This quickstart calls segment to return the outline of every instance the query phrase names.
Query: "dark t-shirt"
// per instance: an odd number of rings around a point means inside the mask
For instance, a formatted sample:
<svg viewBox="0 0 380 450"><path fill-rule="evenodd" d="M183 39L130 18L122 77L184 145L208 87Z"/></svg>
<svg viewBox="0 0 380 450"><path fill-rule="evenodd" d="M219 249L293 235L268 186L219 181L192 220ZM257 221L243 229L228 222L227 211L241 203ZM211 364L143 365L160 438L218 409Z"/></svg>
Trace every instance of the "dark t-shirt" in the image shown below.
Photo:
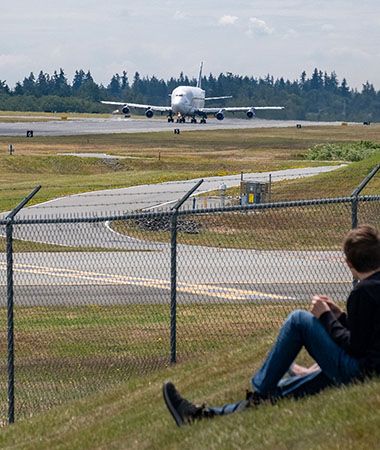
<svg viewBox="0 0 380 450"><path fill-rule="evenodd" d="M380 374L380 271L367 278L360 281L351 292L347 301L347 314L343 313L337 320L331 311L323 313L320 317L321 322L333 340L351 356L359 360L360 366L363 371L367 373L375 372Z"/></svg>

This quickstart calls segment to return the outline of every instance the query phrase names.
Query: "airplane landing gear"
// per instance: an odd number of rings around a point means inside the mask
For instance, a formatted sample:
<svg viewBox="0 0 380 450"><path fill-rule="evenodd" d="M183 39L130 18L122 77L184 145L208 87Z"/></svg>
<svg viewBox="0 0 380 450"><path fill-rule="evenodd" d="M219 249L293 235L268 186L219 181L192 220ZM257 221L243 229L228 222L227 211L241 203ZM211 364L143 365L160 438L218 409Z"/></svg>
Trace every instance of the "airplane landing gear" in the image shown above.
<svg viewBox="0 0 380 450"><path fill-rule="evenodd" d="M206 123L206 119L204 118L203 117L200 121L201 124L205 124Z"/></svg>
<svg viewBox="0 0 380 450"><path fill-rule="evenodd" d="M168 123L173 123L174 121L173 117L171 116L169 116L167 117Z"/></svg>
<svg viewBox="0 0 380 450"><path fill-rule="evenodd" d="M191 123L197 123L197 119L194 117L192 118L191 119Z"/></svg>

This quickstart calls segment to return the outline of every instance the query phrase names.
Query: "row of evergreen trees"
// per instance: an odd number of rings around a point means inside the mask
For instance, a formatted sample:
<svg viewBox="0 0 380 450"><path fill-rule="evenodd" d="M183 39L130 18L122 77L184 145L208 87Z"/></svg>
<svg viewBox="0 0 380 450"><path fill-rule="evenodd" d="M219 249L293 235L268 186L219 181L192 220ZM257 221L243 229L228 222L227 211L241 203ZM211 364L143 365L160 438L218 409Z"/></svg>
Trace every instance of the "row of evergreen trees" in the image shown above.
<svg viewBox="0 0 380 450"><path fill-rule="evenodd" d="M228 95L232 95L233 99L224 101L224 105L246 106L279 105L285 106L285 110L280 112L261 112L259 117L274 117L286 119L370 121L380 121L380 92L376 91L373 85L367 82L362 87L361 91L350 89L345 78L340 83L335 72L329 74L316 69L309 78L304 70L298 80L290 81L268 75L264 78L257 78L226 73L216 77L211 74L202 78L202 86L208 97ZM95 82L90 71L77 70L70 84L62 68L51 76L41 70L37 77L32 73L12 89L5 82L0 80L0 110L76 112L108 112L110 107L100 104L100 100L109 100L160 105L169 105L169 95L177 85L196 85L196 79L190 79L182 73L178 78L171 78L167 81L154 77L141 77L137 71L130 84L126 70L120 75L115 73L107 86Z"/></svg>

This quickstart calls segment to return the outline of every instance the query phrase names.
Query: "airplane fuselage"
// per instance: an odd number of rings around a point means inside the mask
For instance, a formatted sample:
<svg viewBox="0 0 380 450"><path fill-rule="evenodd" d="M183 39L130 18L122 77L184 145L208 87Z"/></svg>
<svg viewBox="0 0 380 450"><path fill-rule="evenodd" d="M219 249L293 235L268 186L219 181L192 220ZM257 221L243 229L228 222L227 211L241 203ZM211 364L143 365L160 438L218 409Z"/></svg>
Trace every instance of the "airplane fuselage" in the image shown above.
<svg viewBox="0 0 380 450"><path fill-rule="evenodd" d="M204 107L205 103L205 91L199 87L183 86L179 86L172 91L171 98L171 107L173 114L177 114L183 116L190 115L194 115L198 111Z"/></svg>

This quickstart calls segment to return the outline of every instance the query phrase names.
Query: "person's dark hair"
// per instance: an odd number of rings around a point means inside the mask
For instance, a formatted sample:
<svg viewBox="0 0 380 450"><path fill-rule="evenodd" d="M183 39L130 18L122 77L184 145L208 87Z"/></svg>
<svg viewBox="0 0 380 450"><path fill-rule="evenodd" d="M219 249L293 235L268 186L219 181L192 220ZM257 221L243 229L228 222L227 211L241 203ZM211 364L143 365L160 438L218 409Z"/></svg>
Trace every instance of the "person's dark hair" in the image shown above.
<svg viewBox="0 0 380 450"><path fill-rule="evenodd" d="M380 268L380 232L370 225L361 225L350 231L346 236L343 243L343 249L346 257L358 272L369 272Z"/></svg>

